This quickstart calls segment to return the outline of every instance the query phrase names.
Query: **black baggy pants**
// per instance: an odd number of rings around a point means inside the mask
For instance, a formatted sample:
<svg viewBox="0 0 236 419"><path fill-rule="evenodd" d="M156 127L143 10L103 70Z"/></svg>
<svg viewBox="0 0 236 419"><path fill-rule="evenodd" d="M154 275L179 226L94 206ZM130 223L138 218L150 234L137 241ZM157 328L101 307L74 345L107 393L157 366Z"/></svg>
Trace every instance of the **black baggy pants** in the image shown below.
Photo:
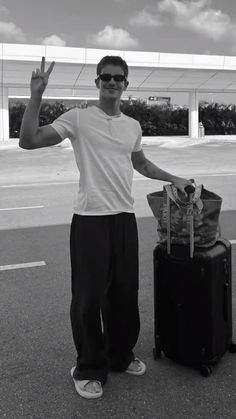
<svg viewBox="0 0 236 419"><path fill-rule="evenodd" d="M72 277L72 297L70 313L73 337L77 353L77 367L75 371L75 378L82 380L98 380L105 384L109 369L123 372L134 358L133 350L138 338L140 326L138 303L138 239L136 219L134 213L120 213L115 215L95 216L83 216L74 214L71 226L70 242Z"/></svg>

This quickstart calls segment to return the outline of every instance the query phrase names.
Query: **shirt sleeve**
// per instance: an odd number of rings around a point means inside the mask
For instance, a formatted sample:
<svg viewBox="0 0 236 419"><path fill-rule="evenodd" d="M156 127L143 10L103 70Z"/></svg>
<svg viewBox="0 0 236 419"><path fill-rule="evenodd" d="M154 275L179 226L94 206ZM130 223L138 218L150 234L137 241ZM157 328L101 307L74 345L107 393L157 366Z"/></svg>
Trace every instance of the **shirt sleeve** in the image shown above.
<svg viewBox="0 0 236 419"><path fill-rule="evenodd" d="M138 122L138 130L137 128L138 133L137 140L133 149L133 152L137 152L142 150L142 146L141 142L142 138L142 130L140 125Z"/></svg>
<svg viewBox="0 0 236 419"><path fill-rule="evenodd" d="M57 132L64 141L65 138L69 138L72 141L76 138L78 130L78 110L77 108L73 108L59 116L52 124L50 124Z"/></svg>

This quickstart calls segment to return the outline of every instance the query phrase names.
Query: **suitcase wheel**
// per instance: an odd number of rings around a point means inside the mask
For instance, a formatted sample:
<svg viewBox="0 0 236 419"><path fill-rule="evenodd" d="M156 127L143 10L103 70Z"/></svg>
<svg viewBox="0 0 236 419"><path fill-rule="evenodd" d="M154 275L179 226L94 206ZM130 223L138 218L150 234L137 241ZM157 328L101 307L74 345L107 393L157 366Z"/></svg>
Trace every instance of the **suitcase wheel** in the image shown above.
<svg viewBox="0 0 236 419"><path fill-rule="evenodd" d="M233 342L231 342L229 346L229 352L232 353L236 353L236 344Z"/></svg>
<svg viewBox="0 0 236 419"><path fill-rule="evenodd" d="M205 364L202 364L200 367L200 371L201 375L205 377L209 377L212 373L212 371L211 367Z"/></svg>

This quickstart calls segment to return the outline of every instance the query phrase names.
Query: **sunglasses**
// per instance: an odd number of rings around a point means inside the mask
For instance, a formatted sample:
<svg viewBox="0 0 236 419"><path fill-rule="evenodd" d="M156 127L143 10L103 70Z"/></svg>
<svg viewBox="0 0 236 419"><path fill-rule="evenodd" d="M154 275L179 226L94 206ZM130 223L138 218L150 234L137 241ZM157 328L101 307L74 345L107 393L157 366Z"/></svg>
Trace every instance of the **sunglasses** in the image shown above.
<svg viewBox="0 0 236 419"><path fill-rule="evenodd" d="M118 74L112 75L108 73L103 73L98 76L101 80L107 82L111 81L112 77L113 78L115 82L122 82L126 80L126 79L125 75L122 75Z"/></svg>

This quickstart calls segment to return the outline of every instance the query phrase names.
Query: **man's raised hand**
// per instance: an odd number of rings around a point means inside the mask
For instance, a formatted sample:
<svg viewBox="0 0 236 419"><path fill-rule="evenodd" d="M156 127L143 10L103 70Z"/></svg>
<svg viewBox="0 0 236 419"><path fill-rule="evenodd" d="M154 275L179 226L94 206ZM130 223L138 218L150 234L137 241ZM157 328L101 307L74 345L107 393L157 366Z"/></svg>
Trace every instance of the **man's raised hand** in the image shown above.
<svg viewBox="0 0 236 419"><path fill-rule="evenodd" d="M41 69L37 68L35 72L34 70L32 73L30 88L31 86L31 94L33 94L42 95L44 92L48 83L48 80L51 73L56 62L52 62L47 70L45 72L45 57L42 57L41 65Z"/></svg>

